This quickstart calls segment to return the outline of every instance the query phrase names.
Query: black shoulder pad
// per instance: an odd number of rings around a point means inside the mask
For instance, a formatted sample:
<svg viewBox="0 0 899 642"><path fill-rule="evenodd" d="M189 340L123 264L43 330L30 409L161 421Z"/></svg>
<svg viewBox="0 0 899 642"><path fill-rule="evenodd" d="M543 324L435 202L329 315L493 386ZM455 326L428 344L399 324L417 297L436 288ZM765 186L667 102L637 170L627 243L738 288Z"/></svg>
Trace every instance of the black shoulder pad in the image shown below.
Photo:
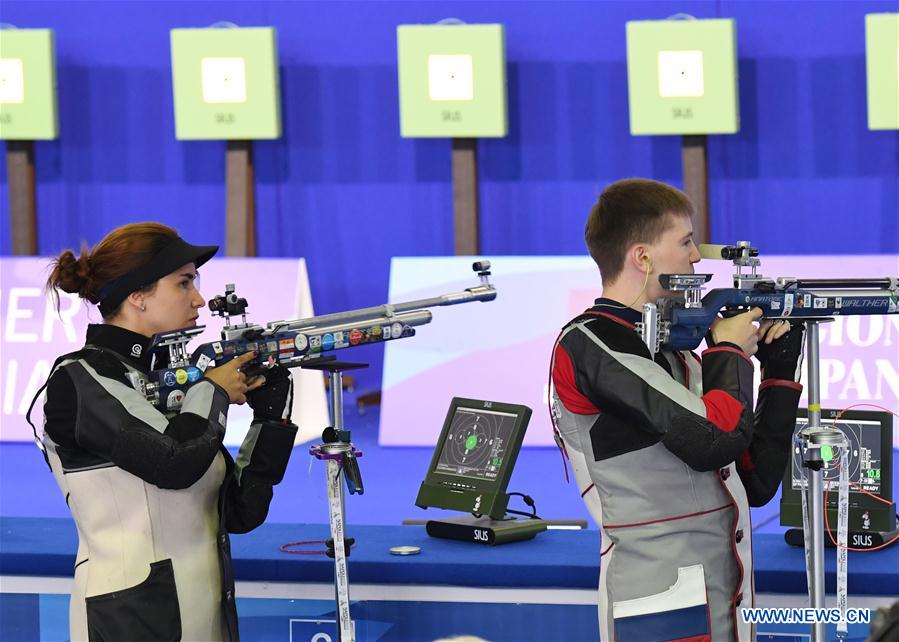
<svg viewBox="0 0 899 642"><path fill-rule="evenodd" d="M118 380L130 386L131 384L127 377L128 370L124 363L117 357L113 354L105 350L99 349L85 349L83 353L82 359L90 365L96 372L102 376Z"/></svg>
<svg viewBox="0 0 899 642"><path fill-rule="evenodd" d="M609 348L618 352L623 352L640 355L647 358L651 358L647 347L635 329L626 326L619 322L604 316L590 315L584 315L587 327L606 344Z"/></svg>

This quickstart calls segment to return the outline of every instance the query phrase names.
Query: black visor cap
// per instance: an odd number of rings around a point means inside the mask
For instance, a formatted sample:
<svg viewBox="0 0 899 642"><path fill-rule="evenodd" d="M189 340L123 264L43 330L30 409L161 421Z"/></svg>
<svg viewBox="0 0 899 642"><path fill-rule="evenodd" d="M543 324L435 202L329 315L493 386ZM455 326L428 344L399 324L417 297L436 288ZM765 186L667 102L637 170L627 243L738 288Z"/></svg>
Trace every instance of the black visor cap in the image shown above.
<svg viewBox="0 0 899 642"><path fill-rule="evenodd" d="M196 246L188 243L179 237L174 238L145 264L126 274L101 290L99 304L100 313L105 317L114 312L131 293L146 287L188 263L194 263L196 269L210 260L218 252L219 246Z"/></svg>

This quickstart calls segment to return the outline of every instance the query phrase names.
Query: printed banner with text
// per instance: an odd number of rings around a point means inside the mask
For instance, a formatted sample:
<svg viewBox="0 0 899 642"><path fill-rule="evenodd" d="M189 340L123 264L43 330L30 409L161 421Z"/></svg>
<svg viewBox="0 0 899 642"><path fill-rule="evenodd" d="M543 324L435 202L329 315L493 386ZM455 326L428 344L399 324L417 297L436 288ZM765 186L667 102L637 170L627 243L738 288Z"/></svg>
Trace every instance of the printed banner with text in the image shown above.
<svg viewBox="0 0 899 642"><path fill-rule="evenodd" d="M44 290L50 259L0 257L0 319L2 323L2 339L0 345L0 391L2 398L2 423L0 441L30 441L34 437L24 417L34 395L44 382L54 361L59 356L83 346L87 324L102 322L100 314L94 306L84 304L76 295L62 293L59 314ZM226 283L234 283L238 294L248 300L249 320L263 326L270 321L311 317L313 311L304 259L249 259L223 258L213 260L201 268L200 291L207 300L224 292ZM329 423L323 379L319 372L294 369L295 392L292 419L300 428L297 443L316 438ZM231 406L225 444L240 445L249 427L252 412L247 406ZM201 343L218 340L223 321L204 307L200 312L199 324L206 324L206 330L189 344L190 351ZM31 418L40 431L43 419L39 401Z"/></svg>
<svg viewBox="0 0 899 642"><path fill-rule="evenodd" d="M493 277L499 296L491 303L436 309L432 324L419 329L415 340L386 343L379 442L383 445L408 445L433 446L440 432L452 396L525 404L534 410L524 444L543 447L553 444L547 403L550 350L563 324L593 304L602 289L597 267L589 257L497 257L492 261ZM841 409L853 403L870 402L899 413L899 316L856 316L840 318L821 327L821 398L823 407ZM390 301L398 302L468 287L471 259L462 257L394 258L390 278ZM769 277L786 276L818 278L886 277L899 275L899 256L879 255L875 256L763 256L761 273ZM732 287L733 266L729 262L705 260L696 266L696 272L715 274L708 287ZM895 430L894 443L899 448L899 430Z"/></svg>

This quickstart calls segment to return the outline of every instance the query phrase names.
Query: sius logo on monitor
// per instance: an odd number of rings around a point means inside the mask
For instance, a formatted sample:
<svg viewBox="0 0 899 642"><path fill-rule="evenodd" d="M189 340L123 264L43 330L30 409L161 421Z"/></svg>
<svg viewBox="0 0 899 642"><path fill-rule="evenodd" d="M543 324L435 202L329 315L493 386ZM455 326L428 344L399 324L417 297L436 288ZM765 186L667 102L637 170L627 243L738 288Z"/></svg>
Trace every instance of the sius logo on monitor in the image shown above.
<svg viewBox="0 0 899 642"><path fill-rule="evenodd" d="M852 542L853 546L860 547L864 546L867 547L871 547L873 543L872 540L873 539L871 534L852 534Z"/></svg>

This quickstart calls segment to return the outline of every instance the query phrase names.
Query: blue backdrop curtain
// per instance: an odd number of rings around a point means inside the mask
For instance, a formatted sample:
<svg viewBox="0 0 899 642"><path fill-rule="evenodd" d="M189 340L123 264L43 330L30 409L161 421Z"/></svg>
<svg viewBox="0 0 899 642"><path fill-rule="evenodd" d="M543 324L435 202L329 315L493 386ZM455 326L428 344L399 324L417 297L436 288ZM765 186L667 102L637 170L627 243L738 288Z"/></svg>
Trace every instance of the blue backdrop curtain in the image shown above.
<svg viewBox="0 0 899 642"><path fill-rule="evenodd" d="M741 132L709 138L712 240L725 243L748 238L768 253L850 254L899 253L899 133L867 130L864 14L897 11L893 1L547 2L305 2L5 1L0 8L0 21L22 28L52 28L56 32L61 139L36 143L40 253L48 254L98 240L110 229L125 222L152 219L172 225L193 243L224 243L224 143L175 141L168 30L229 21L242 26L275 26L278 32L284 133L280 140L256 142L258 246L260 256L306 256L318 313L378 304L386 299L391 255L445 255L454 252L449 140L408 140L399 137L395 29L398 24L432 23L447 17L506 25L510 136L480 141L482 254L582 254L585 215L604 184L626 176L645 176L681 184L680 138L629 136L624 22L688 13L700 18L736 18L739 57ZM0 253L11 252L5 164L0 173ZM381 349L363 348L352 356L376 362L363 381L377 386Z"/></svg>

